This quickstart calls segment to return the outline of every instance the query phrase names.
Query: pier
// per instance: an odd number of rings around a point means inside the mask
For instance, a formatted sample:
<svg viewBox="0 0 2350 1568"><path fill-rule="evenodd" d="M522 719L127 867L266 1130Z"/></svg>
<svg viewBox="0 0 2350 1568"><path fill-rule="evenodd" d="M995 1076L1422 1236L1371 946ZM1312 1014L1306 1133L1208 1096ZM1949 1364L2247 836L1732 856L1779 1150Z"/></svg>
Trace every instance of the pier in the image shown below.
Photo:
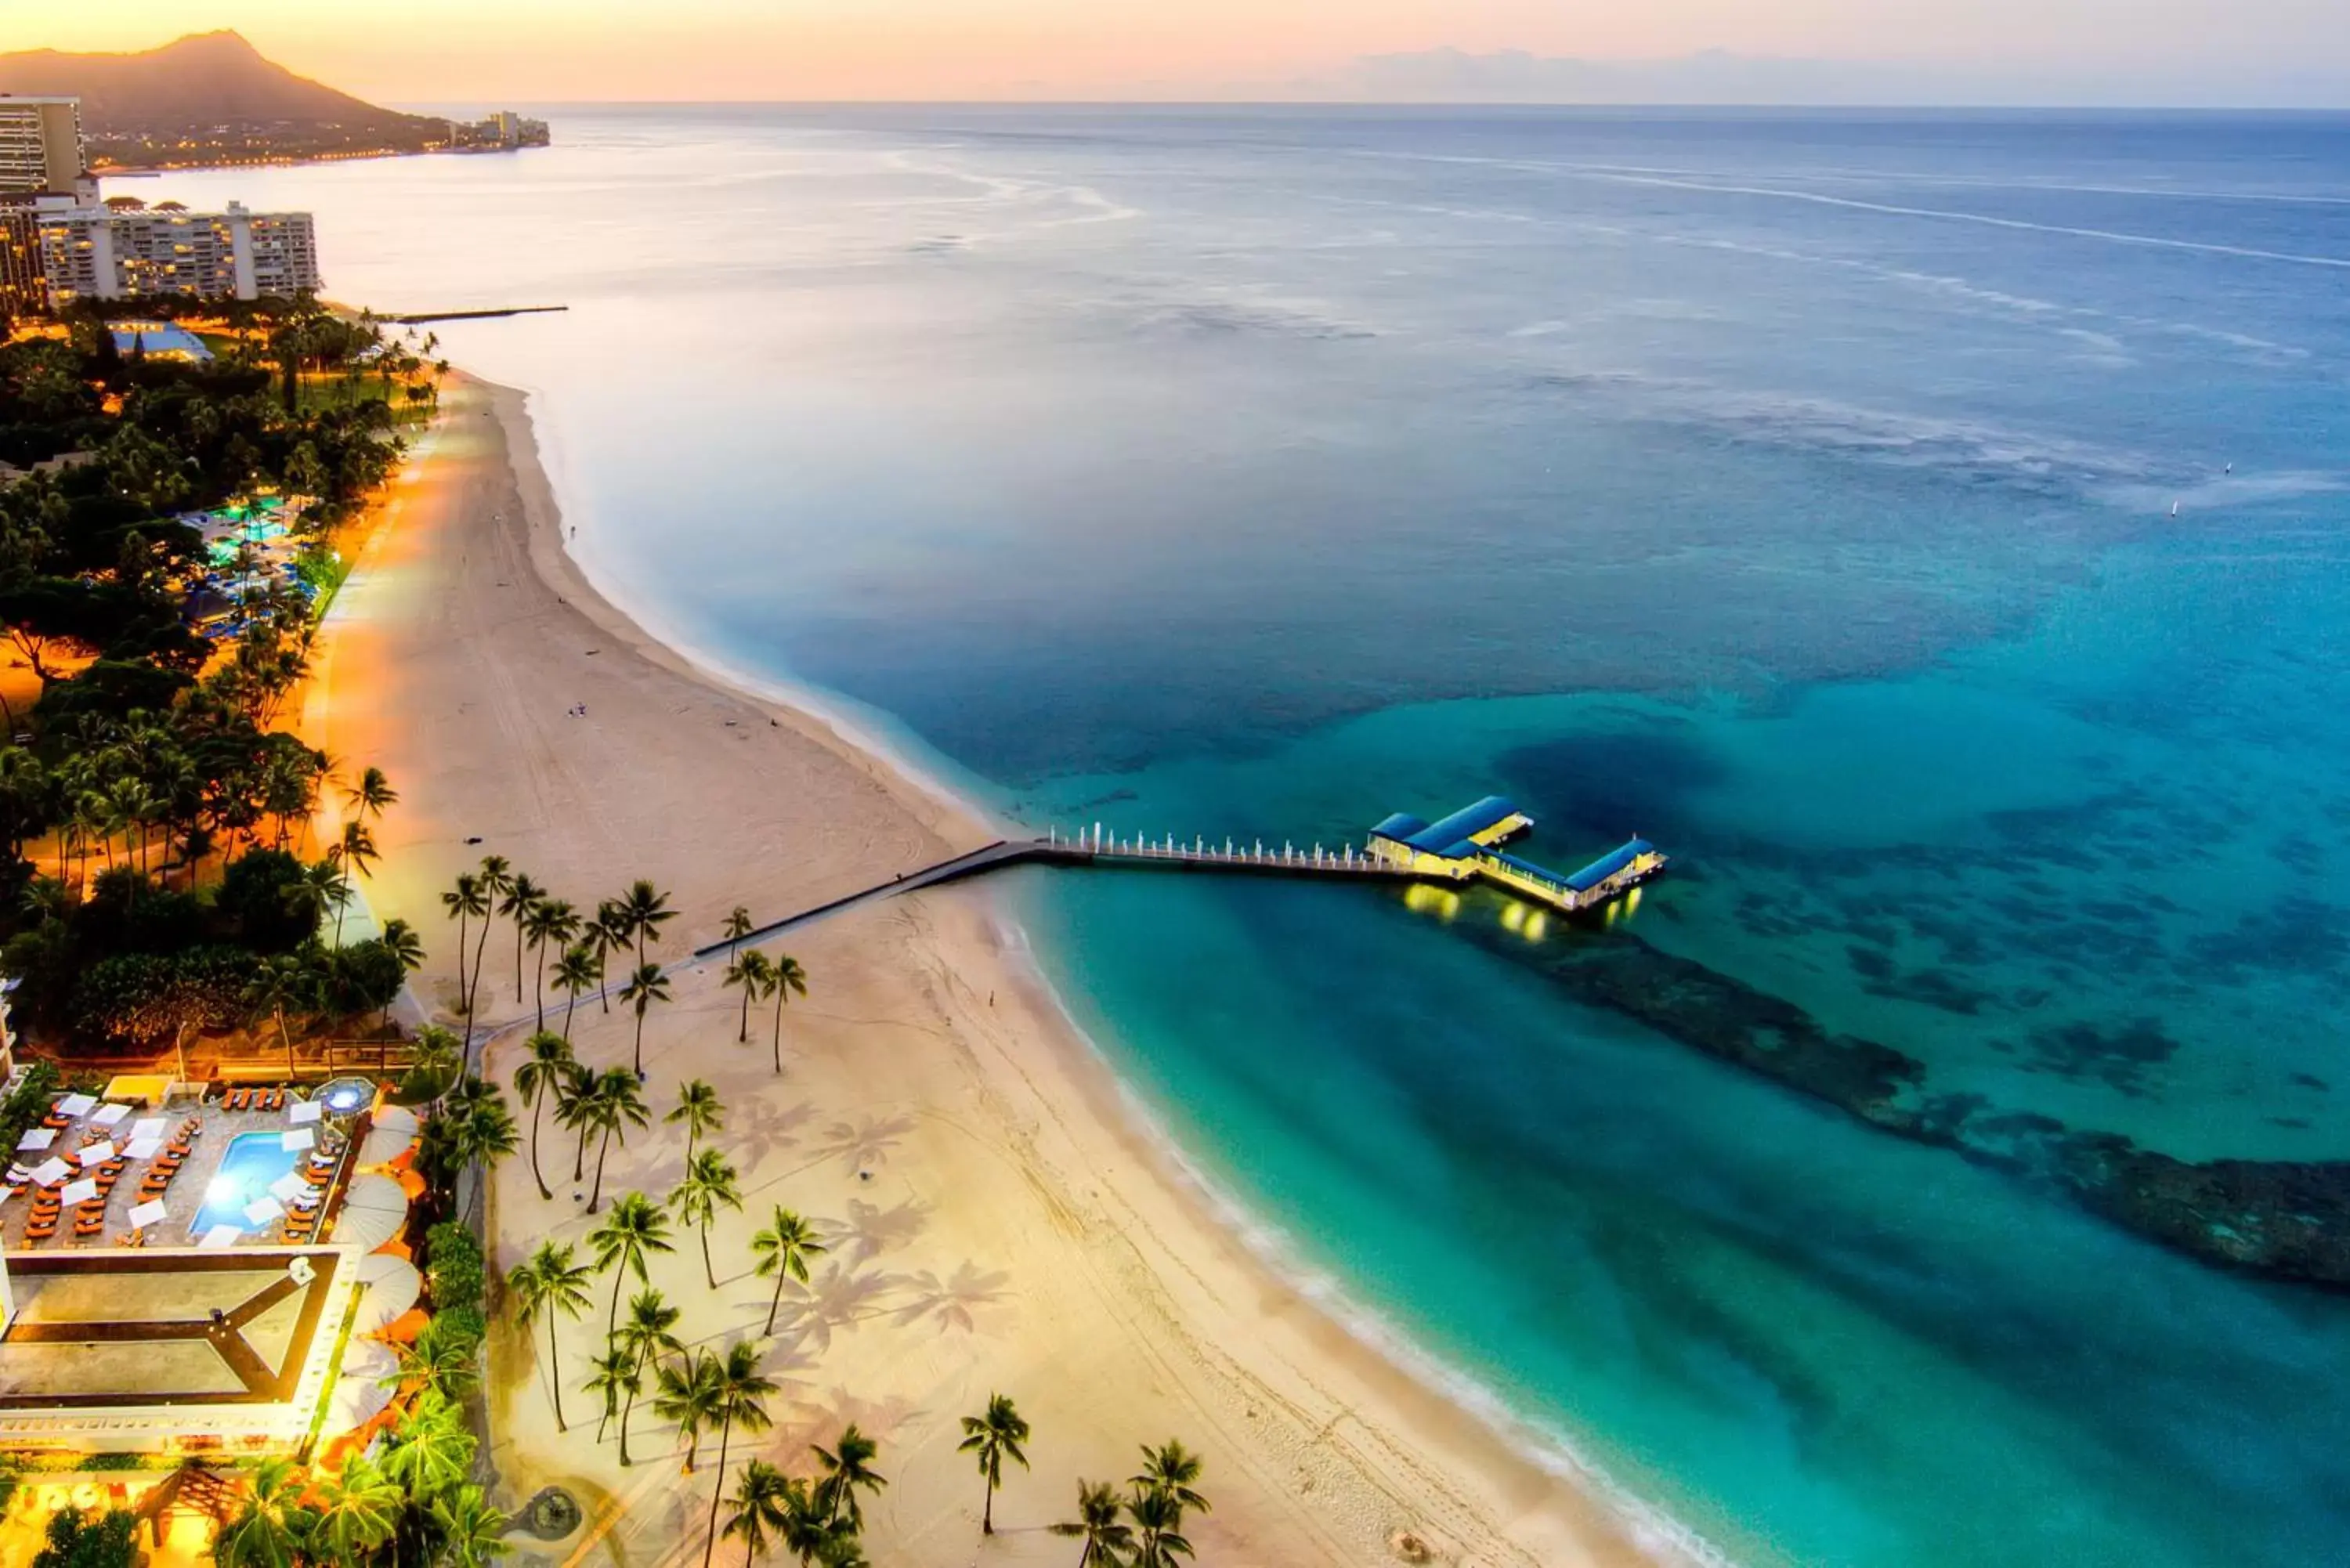
<svg viewBox="0 0 2350 1568"><path fill-rule="evenodd" d="M742 945L756 945L806 923L873 899L932 888L1024 864L1138 870L1192 871L1415 883L1486 881L1516 897L1568 913L1596 909L1663 871L1668 857L1638 836L1574 873L1561 874L1500 850L1499 846L1532 829L1533 820L1503 797L1488 797L1432 825L1401 814L1381 823L1362 845L1273 844L1261 840L1120 836L1097 822L1066 837L1056 827L1040 839L1003 840L850 893L759 927L741 939L714 942L694 950L695 961L726 954Z"/></svg>

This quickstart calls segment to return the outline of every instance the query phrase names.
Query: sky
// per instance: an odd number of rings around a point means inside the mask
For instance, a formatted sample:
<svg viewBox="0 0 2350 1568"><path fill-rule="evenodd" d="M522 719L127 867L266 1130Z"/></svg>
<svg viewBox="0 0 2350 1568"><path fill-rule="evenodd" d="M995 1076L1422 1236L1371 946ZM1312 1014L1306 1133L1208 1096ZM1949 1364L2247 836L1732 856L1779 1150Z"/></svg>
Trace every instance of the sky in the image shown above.
<svg viewBox="0 0 2350 1568"><path fill-rule="evenodd" d="M1837 99L1899 99L2350 104L2350 0L0 0L0 48L138 49L191 31L233 26L278 62L363 97L395 103L730 99L1586 97L1704 97L1722 88L1685 88L1676 62L1709 50L1797 64L1785 90ZM1618 74L1600 81L1572 62L1596 62ZM1739 90L1772 94L1749 73Z"/></svg>

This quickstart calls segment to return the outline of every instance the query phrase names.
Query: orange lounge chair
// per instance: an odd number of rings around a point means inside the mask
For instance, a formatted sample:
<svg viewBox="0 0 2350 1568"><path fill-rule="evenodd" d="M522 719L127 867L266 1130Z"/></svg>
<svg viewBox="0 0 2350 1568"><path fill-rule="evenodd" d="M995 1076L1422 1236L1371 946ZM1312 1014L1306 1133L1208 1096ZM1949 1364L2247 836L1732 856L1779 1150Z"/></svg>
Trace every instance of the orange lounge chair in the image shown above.
<svg viewBox="0 0 2350 1568"><path fill-rule="evenodd" d="M54 1111L44 1117L42 1127L50 1130L61 1130L70 1125L72 1119L61 1113Z"/></svg>
<svg viewBox="0 0 2350 1568"><path fill-rule="evenodd" d="M104 1231L105 1219L102 1213L84 1217L77 1220L74 1231L76 1237L98 1235Z"/></svg>

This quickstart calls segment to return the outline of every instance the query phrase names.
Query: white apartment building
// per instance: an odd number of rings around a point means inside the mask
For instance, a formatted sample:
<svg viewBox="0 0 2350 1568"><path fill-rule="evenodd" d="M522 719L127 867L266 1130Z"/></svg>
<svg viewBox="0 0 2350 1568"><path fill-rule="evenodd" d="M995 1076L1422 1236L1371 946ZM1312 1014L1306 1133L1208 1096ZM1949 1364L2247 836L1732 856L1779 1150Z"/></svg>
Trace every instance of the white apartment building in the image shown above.
<svg viewBox="0 0 2350 1568"><path fill-rule="evenodd" d="M307 213L255 213L234 202L222 213L182 211L168 203L152 209L118 211L96 205L43 205L37 219L49 305L59 310L82 298L114 299L174 295L249 299L317 292L321 286L312 218Z"/></svg>
<svg viewBox="0 0 2350 1568"><path fill-rule="evenodd" d="M95 194L85 177L85 157L78 99L64 97L21 97L0 94L0 194L50 192Z"/></svg>

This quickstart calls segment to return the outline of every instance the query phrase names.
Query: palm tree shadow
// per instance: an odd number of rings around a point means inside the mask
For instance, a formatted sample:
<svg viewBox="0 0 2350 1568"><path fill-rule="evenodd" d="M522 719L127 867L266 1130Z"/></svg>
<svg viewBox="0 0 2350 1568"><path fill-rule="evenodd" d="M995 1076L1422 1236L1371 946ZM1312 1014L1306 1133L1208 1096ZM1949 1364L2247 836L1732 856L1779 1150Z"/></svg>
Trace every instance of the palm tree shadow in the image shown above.
<svg viewBox="0 0 2350 1568"><path fill-rule="evenodd" d="M841 1158L855 1171L868 1171L886 1164L888 1155L916 1125L914 1117L902 1114L884 1119L866 1117L861 1124L838 1123L827 1129L824 1139L814 1151L816 1161Z"/></svg>
<svg viewBox="0 0 2350 1568"><path fill-rule="evenodd" d="M896 1311L896 1320L902 1326L928 1320L935 1321L941 1333L955 1330L976 1334L980 1316L1005 1300L1009 1273L981 1271L975 1263L966 1262L944 1281L926 1271L916 1273L905 1284L913 1293L912 1299Z"/></svg>
<svg viewBox="0 0 2350 1568"><path fill-rule="evenodd" d="M797 1130L816 1114L813 1103L805 1101L787 1106L778 1106L764 1099L754 1098L730 1106L727 1126L720 1139L737 1160L748 1168L773 1149L788 1148L798 1145Z"/></svg>
<svg viewBox="0 0 2350 1568"><path fill-rule="evenodd" d="M933 1206L911 1198L889 1210L860 1199L851 1199L847 1206L847 1220L827 1223L828 1244L859 1265L886 1250L909 1244L925 1230Z"/></svg>
<svg viewBox="0 0 2350 1568"><path fill-rule="evenodd" d="M786 1468L799 1468L812 1444L832 1445L845 1426L854 1424L866 1434L886 1444L895 1439L910 1423L921 1418L925 1408L911 1398L897 1395L879 1401L862 1398L837 1386L827 1399L794 1398L792 1416L777 1420L774 1428L774 1447L786 1458Z"/></svg>
<svg viewBox="0 0 2350 1568"><path fill-rule="evenodd" d="M887 1298L906 1285L905 1277L879 1272L859 1272L858 1264L834 1262L804 1284L793 1280L785 1283L775 1315L775 1338L795 1355L811 1348L818 1355L829 1350L834 1333L890 1312Z"/></svg>

